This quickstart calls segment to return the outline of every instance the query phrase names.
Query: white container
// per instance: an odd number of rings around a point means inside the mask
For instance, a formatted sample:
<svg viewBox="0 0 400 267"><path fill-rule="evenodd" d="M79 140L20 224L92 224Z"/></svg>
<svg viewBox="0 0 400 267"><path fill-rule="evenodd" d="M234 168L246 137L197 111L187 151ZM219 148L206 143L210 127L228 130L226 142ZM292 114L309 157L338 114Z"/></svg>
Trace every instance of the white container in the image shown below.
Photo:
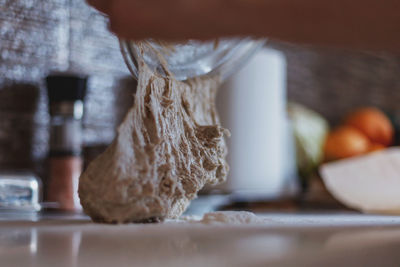
<svg viewBox="0 0 400 267"><path fill-rule="evenodd" d="M286 115L286 61L283 54L275 50L263 48L236 74L226 81L219 92L217 103L221 118L222 125L230 130L232 135L227 140L229 151L227 159L230 166L230 172L227 182L219 187L222 191L244 195L248 197L265 199L270 198L277 198L295 193L296 187L296 168L294 144L290 130L290 125Z"/></svg>

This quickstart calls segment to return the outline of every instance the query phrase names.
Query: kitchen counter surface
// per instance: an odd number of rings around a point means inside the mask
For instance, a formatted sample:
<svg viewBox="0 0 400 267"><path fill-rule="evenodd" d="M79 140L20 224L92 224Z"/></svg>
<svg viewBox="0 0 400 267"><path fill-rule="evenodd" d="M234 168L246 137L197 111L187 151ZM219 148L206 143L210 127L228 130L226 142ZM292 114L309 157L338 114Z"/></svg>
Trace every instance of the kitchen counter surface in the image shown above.
<svg viewBox="0 0 400 267"><path fill-rule="evenodd" d="M95 224L83 216L41 216L28 221L18 218L14 220L5 220L3 215L0 224L0 266L38 266L42 267L55 266L94 266L98 267L107 266L364 266L400 266L400 217L367 215L349 213L303 214L272 213L260 215L266 222L261 225L207 225L170 221L160 224L149 224L109 225Z"/></svg>

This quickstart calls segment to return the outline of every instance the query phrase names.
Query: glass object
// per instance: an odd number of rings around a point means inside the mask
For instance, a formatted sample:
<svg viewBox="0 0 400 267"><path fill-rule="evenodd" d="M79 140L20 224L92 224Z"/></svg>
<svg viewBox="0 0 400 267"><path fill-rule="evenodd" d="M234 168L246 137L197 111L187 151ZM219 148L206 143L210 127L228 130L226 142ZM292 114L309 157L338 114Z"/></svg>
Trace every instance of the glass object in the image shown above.
<svg viewBox="0 0 400 267"><path fill-rule="evenodd" d="M40 203L42 196L42 187L40 179L31 173L17 172L4 172L0 174L0 210L25 211L39 211L41 208L39 203Z"/></svg>
<svg viewBox="0 0 400 267"><path fill-rule="evenodd" d="M138 76L138 60L141 56L145 63L154 71L165 77L164 65L178 80L185 80L207 74L219 75L224 79L234 72L261 47L265 44L266 39L256 40L249 38L236 38L234 39L223 39L205 42L190 40L183 43L169 44L151 40L138 43L124 40L120 41L121 50L126 63L130 71L136 79Z"/></svg>

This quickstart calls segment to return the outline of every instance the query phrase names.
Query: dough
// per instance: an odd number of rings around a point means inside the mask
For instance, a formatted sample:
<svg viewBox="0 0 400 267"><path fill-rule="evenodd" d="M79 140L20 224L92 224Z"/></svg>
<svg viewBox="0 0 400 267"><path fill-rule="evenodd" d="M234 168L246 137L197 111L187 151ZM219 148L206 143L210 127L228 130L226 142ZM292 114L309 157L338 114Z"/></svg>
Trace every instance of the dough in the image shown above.
<svg viewBox="0 0 400 267"><path fill-rule="evenodd" d="M220 126L215 106L216 91L219 85L218 79L207 77L186 82L180 82L170 77L166 78L155 76L142 61L140 65L138 86L134 104L119 127L117 137L104 153L94 160L80 177L79 194L84 211L96 222L117 223L158 221L167 218L177 218L185 211L191 200L197 196L197 192L207 183L216 184L225 180L228 171L228 167L225 160L226 150L223 134L228 132Z"/></svg>
<svg viewBox="0 0 400 267"><path fill-rule="evenodd" d="M217 225L222 224L239 225L264 224L268 221L264 218L259 217L252 212L242 211L219 211L215 212L205 213L200 219L196 216L181 216L178 221L171 221L174 222L179 222L196 224Z"/></svg>
<svg viewBox="0 0 400 267"><path fill-rule="evenodd" d="M220 212L216 212L208 213L204 214L203 218L198 222L205 224L259 224L264 223L264 220L257 216L253 213L244 211L222 211Z"/></svg>

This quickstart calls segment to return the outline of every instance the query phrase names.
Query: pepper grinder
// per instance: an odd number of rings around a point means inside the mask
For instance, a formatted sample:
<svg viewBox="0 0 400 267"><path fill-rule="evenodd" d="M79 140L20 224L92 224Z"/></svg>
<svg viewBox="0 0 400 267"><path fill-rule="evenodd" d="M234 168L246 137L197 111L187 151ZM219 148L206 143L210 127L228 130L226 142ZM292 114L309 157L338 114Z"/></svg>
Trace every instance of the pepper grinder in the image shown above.
<svg viewBox="0 0 400 267"><path fill-rule="evenodd" d="M49 168L49 179L47 191L47 201L56 203L57 207L61 210L70 211L79 211L82 209L79 201L78 190L79 177L82 171L83 161L81 156L82 152L82 122L84 106L84 98L86 93L87 83L87 77L67 74L55 74L49 75L46 79L47 89L49 100L49 110L51 118L50 123L50 148L48 156Z"/></svg>

